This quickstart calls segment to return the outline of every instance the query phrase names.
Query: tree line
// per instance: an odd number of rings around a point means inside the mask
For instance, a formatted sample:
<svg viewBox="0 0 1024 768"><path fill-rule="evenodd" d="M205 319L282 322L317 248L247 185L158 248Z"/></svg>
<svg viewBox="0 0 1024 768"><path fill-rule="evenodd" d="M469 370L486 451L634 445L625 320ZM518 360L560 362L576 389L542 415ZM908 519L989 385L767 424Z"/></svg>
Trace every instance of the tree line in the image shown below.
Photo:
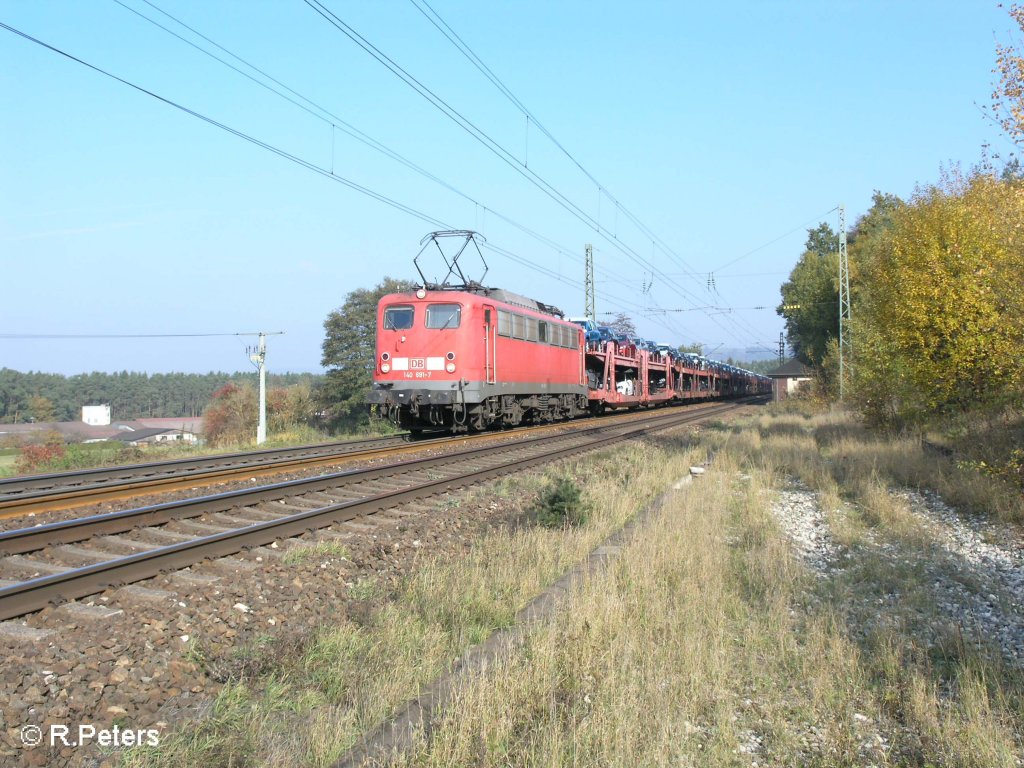
<svg viewBox="0 0 1024 768"><path fill-rule="evenodd" d="M242 385L255 380L255 372L212 372L204 374L181 373L153 374L124 371L116 373L95 372L70 376L39 372L21 372L7 368L0 368L0 423L75 421L80 419L82 405L110 404L113 420L127 420L150 417L193 417L202 415L215 392L228 384ZM308 389L315 389L322 377L311 373L268 374L268 387L280 388L304 385Z"/></svg>

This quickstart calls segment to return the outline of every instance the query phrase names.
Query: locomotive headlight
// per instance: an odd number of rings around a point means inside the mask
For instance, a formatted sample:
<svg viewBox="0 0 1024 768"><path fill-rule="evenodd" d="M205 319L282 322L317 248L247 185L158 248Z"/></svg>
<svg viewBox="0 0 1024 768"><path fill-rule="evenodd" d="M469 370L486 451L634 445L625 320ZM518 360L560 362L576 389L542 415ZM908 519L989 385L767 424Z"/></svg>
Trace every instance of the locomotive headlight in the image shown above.
<svg viewBox="0 0 1024 768"><path fill-rule="evenodd" d="M452 362L448 362L445 367L447 372L450 373L454 373L456 369L456 365Z"/></svg>
<svg viewBox="0 0 1024 768"><path fill-rule="evenodd" d="M420 299L424 299L426 295L426 291L422 288L418 288L416 292L416 297Z"/></svg>
<svg viewBox="0 0 1024 768"><path fill-rule="evenodd" d="M454 361L455 359L455 353L453 352L448 352L446 355L446 359L449 361Z"/></svg>
<svg viewBox="0 0 1024 768"><path fill-rule="evenodd" d="M387 363L382 363L380 367L382 373L386 373L390 372L391 368L391 366Z"/></svg>
<svg viewBox="0 0 1024 768"><path fill-rule="evenodd" d="M381 353L380 357L383 362L386 362L390 360L390 355L388 352L385 352Z"/></svg>

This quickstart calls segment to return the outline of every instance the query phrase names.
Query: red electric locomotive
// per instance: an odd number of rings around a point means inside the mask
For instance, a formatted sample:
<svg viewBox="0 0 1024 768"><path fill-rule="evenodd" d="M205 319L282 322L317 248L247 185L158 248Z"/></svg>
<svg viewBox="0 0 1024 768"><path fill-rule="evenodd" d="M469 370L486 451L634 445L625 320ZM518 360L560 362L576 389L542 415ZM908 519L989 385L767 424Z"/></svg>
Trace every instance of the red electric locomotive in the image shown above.
<svg viewBox="0 0 1024 768"><path fill-rule="evenodd" d="M382 297L378 305L373 386L367 398L381 416L414 433L430 430L461 432L576 417L608 408L638 408L688 400L736 396L764 390L766 378L693 355L674 356L670 347L651 349L604 340L587 343L583 326L566 320L557 308L466 279L458 260L472 242L482 261L476 232L433 232L424 239L424 248L414 260L425 287ZM428 282L418 260L431 245L436 245L449 272L443 282ZM441 243L462 238L461 248L452 256L446 255ZM455 286L447 282L453 275L461 282Z"/></svg>
<svg viewBox="0 0 1024 768"><path fill-rule="evenodd" d="M586 412L588 403L581 327L563 320L558 309L505 291L472 285L453 288L435 286L384 296L378 306L376 356L373 385L367 401L376 405L380 414L414 433L429 429L457 431L576 417Z"/></svg>

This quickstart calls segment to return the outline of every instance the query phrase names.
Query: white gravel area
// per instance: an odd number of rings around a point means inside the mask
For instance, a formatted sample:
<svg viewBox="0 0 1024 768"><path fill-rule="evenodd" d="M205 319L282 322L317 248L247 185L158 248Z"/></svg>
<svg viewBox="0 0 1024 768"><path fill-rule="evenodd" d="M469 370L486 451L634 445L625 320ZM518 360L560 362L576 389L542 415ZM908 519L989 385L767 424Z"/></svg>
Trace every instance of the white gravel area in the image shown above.
<svg viewBox="0 0 1024 768"><path fill-rule="evenodd" d="M1024 664L1024 550L1019 530L1007 525L993 523L960 514L934 493L902 489L892 492L906 501L910 510L929 531L935 543L936 557L925 564L941 609L964 627L964 636L997 644L1005 659L1019 666Z"/></svg>
<svg viewBox="0 0 1024 768"><path fill-rule="evenodd" d="M931 542L926 551L908 551L896 542L888 541L881 530L867 538L881 551L920 568L929 581L933 597L942 617L961 628L965 641L977 646L997 646L1005 661L1016 666L1024 666L1024 539L1019 529L963 515L943 501L936 493L896 488L890 493L906 502L908 510L921 524ZM792 479L787 487L778 493L771 510L799 557L814 573L823 578L841 568L840 551L831 534L826 514L819 504L819 494Z"/></svg>
<svg viewBox="0 0 1024 768"><path fill-rule="evenodd" d="M798 481L792 480L788 489L779 492L778 497L772 507L773 513L793 545L800 559L818 575L822 577L826 576L838 553L824 513L818 502L819 494L809 489Z"/></svg>

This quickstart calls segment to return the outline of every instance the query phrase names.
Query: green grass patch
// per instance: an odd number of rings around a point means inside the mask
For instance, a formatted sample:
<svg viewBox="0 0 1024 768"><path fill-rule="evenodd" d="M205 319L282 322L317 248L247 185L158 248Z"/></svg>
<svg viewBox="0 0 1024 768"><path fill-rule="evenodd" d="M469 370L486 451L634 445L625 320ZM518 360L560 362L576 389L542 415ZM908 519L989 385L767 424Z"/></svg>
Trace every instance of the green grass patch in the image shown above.
<svg viewBox="0 0 1024 768"><path fill-rule="evenodd" d="M329 559L350 559L350 552L342 543L331 541L322 541L311 544L304 544L291 547L282 558L284 563L290 565L305 563L312 560Z"/></svg>

